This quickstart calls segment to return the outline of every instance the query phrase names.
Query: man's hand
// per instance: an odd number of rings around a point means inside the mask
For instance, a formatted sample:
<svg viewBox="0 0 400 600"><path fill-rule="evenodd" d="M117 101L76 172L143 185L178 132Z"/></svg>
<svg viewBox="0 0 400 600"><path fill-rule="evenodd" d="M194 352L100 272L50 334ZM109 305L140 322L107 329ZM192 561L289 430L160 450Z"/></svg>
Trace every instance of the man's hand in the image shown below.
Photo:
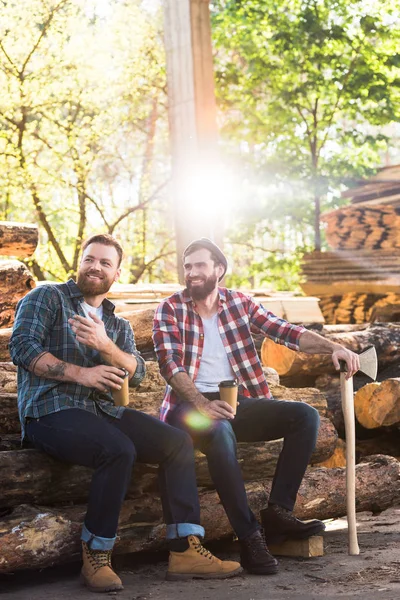
<svg viewBox="0 0 400 600"><path fill-rule="evenodd" d="M109 392L111 387L111 389L120 390L124 379L125 371L116 367L104 365L97 365L99 366L86 368L82 367L80 370L80 374L78 383L87 387L96 389L102 392Z"/></svg>
<svg viewBox="0 0 400 600"><path fill-rule="evenodd" d="M339 345L336 345L332 353L332 361L336 369L340 370L339 360L345 361L347 368L346 380L354 375L360 368L360 364L359 355Z"/></svg>
<svg viewBox="0 0 400 600"><path fill-rule="evenodd" d="M194 403L198 411L203 415L212 419L218 420L219 419L225 419L232 420L234 417L234 411L232 407L227 403L221 400L217 400L211 401L202 396Z"/></svg>
<svg viewBox="0 0 400 600"><path fill-rule="evenodd" d="M77 341L100 352L107 352L109 349L112 342L107 335L103 321L97 317L94 313L89 313L91 319L76 315L68 321L71 326L73 332L75 333Z"/></svg>

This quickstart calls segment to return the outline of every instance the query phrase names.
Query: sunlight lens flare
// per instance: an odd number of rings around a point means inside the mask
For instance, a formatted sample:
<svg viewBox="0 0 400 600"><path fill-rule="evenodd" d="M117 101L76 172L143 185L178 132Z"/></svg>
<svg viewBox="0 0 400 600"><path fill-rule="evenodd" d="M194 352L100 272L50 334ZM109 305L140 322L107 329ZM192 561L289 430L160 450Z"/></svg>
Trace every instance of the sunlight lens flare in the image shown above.
<svg viewBox="0 0 400 600"><path fill-rule="evenodd" d="M188 413L183 421L193 430L200 431L204 431L210 427L212 423L212 419L201 414L197 412L193 411Z"/></svg>

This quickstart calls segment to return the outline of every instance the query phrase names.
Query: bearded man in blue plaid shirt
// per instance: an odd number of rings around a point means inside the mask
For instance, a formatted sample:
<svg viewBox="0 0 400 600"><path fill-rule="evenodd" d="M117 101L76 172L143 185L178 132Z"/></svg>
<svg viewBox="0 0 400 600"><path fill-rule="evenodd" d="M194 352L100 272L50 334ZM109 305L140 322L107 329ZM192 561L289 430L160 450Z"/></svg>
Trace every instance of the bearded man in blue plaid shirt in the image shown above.
<svg viewBox="0 0 400 600"><path fill-rule="evenodd" d="M114 405L111 391L121 389L126 370L131 386L136 387L145 376L145 363L135 345L133 333L129 322L114 315L114 305L105 297L112 284L119 278L122 249L116 239L108 235L96 235L85 242L76 284L72 279L64 284L38 286L19 302L10 344L11 357L18 366L18 404L23 437L36 447L61 460L94 468L81 538L83 553L82 580L92 592L104 592L122 590L122 582L111 566L111 552L115 541L120 511L130 480L135 460L159 465L159 484L170 552L167 579L230 577L241 571L239 562L219 560L204 548L199 539L205 533L200 524L200 511L195 473L192 441L188 434L166 424L151 416L127 407Z"/></svg>
<svg viewBox="0 0 400 600"><path fill-rule="evenodd" d="M154 321L153 337L161 373L168 384L161 409L161 420L189 433L195 444L207 457L210 474L241 547L241 564L249 573L272 574L278 571L278 562L269 552L266 542L275 543L290 538L306 538L324 531L324 524L318 520L303 522L292 515L298 490L316 442L320 417L313 407L301 402L274 400L271 395L250 332L261 333L291 349L311 353L331 354L334 365L338 369L340 360L345 360L349 378L359 369L359 359L356 354L309 331L277 317L243 293L217 286L227 270L227 259L219 247L205 237L190 243L183 256L186 288L166 299L157 308ZM251 442L272 440L284 438L283 448L278 461L267 508L261 511L261 520L265 534L264 538L259 524L249 507L241 472L236 456L236 442ZM239 387L237 415L229 404L220 399L219 383L224 380L235 380Z"/></svg>

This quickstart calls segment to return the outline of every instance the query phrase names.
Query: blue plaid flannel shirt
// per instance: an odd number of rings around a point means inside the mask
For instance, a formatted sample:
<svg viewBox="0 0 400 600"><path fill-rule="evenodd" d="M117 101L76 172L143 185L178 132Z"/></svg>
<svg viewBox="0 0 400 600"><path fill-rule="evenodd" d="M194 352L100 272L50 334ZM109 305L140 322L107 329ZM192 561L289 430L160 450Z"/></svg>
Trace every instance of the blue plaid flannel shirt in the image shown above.
<svg viewBox="0 0 400 600"><path fill-rule="evenodd" d="M18 407L23 439L26 418L38 418L57 411L72 408L79 408L98 414L99 410L120 419L125 408L113 405L111 393L102 393L73 382L63 382L37 376L28 370L29 366L34 359L44 352L48 351L60 360L84 367L93 367L104 363L99 352L78 342L68 322L69 318L76 314L85 315L81 305L83 301L83 295L74 281L70 280L63 284L51 284L39 286L34 289L17 304L15 321L9 347L11 358L18 367ZM137 361L137 369L129 384L132 388L140 384L145 374L145 362L136 348L132 329L128 320L115 316L113 303L106 299L103 302L103 320L108 337L124 352L134 355Z"/></svg>

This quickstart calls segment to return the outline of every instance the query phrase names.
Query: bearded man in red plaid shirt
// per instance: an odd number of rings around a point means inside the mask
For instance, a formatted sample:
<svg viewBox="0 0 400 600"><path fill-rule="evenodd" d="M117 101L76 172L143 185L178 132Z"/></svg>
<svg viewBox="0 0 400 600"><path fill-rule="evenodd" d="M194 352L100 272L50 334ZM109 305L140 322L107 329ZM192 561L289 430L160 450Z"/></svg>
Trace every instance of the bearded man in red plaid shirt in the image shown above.
<svg viewBox="0 0 400 600"><path fill-rule="evenodd" d="M267 544L292 539L307 538L324 530L324 524L318 520L303 522L292 515L298 490L316 442L319 424L319 412L305 403L272 399L250 332L263 333L276 342L307 353L331 354L334 365L338 369L340 360L345 360L349 378L359 369L359 360L356 354L316 334L277 317L243 293L217 286L227 271L227 259L219 247L207 238L202 238L191 243L184 252L185 289L164 300L155 313L153 336L161 373L168 384L161 410L162 420L191 434L195 446L206 455L210 474L233 529L240 541L242 566L252 574L272 574L278 571L278 563L268 550ZM261 511L261 521L265 534L264 538L260 525L249 507L242 475L236 456L236 443L274 440L284 438L283 448L278 461L267 508ZM218 385L223 380L236 380L239 387L237 415L229 404L220 399Z"/></svg>

